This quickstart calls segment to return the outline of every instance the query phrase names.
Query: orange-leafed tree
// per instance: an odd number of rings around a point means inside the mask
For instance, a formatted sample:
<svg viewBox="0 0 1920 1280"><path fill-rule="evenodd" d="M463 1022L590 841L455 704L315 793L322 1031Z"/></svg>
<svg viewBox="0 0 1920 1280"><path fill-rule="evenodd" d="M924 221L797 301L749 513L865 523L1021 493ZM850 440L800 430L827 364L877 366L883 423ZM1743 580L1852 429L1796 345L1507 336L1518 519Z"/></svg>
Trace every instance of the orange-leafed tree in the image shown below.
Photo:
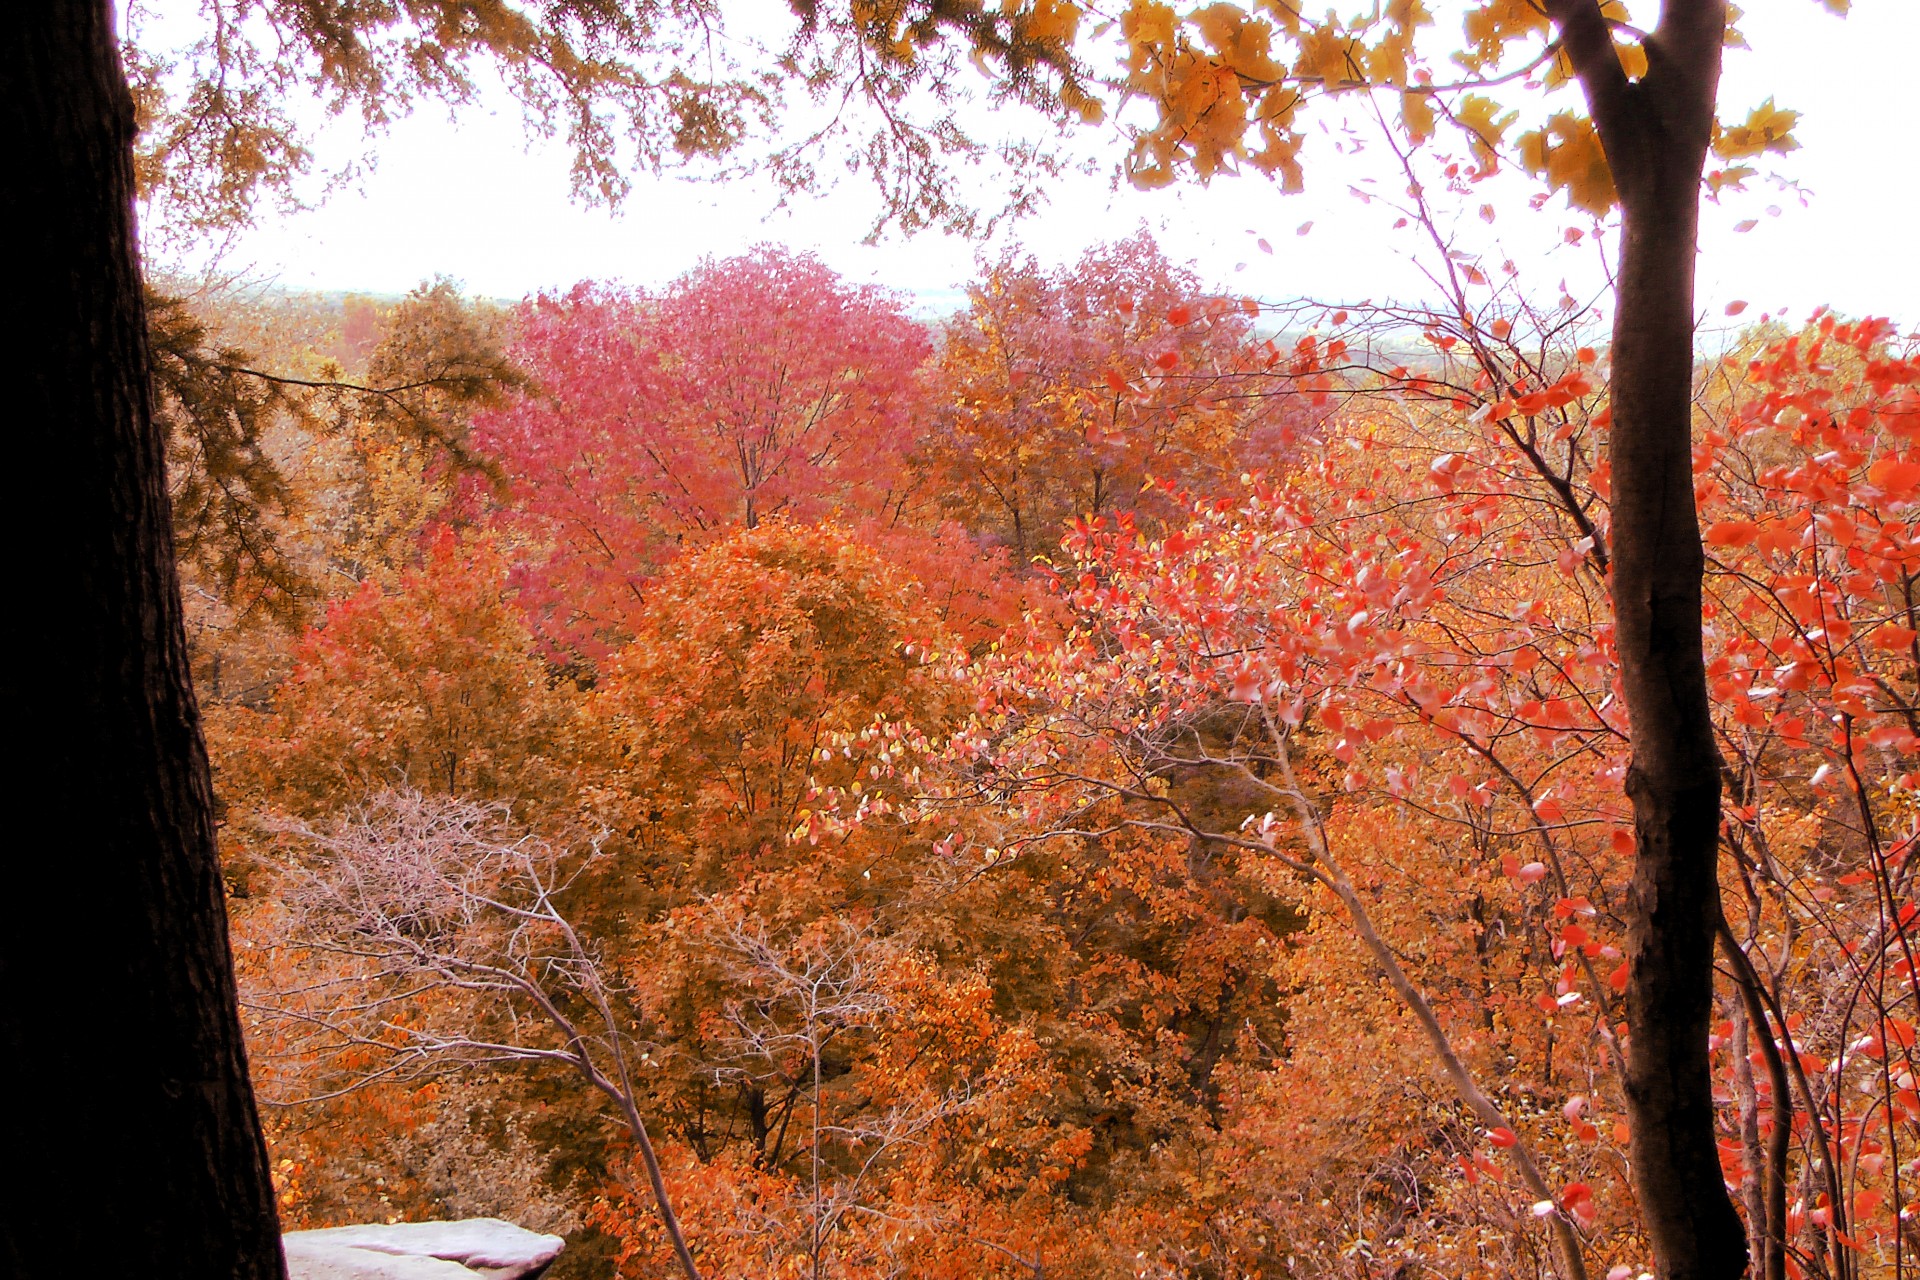
<svg viewBox="0 0 1920 1280"><path fill-rule="evenodd" d="M1252 323L1239 301L1205 291L1192 271L1175 265L1146 231L1090 251L1071 267L1046 272L1033 259L1002 258L969 290L969 308L948 323L932 379L938 408L918 454L934 469L940 505L949 515L1009 546L1017 564L1053 549L1071 517L1123 510L1161 515L1161 504L1142 487L1149 478L1175 476L1198 488L1210 488L1246 470L1278 464L1304 421L1300 406L1252 376L1266 369L1265 352L1248 349Z"/></svg>
<svg viewBox="0 0 1920 1280"><path fill-rule="evenodd" d="M914 900L932 839L867 832L818 845L802 840L819 787L866 788L866 809L883 814L899 791L862 774L865 761L826 753L827 743L877 721L940 725L960 714L962 692L923 656L961 643L942 612L949 601L843 525L803 526L775 518L672 560L652 581L629 643L606 661L588 708L600 740L585 795L615 836L608 866L592 879L591 919L650 1010L660 1036L646 1069L654 1107L672 1120L674 1182L688 1188L684 1211L701 1265L720 1274L890 1274L905 1258L980 1254L965 1239L1013 1193L988 1196L942 1158L986 1130L1002 1134L1046 1070L1020 1028L995 1019L992 988L963 970L947 970L925 946ZM594 1217L638 1275L658 1264L667 1242L615 1182ZM1062 1136L1044 1122L1021 1138L1037 1168L1071 1160L1073 1146L1045 1155ZM962 592L964 625L980 626L972 594ZM976 559L964 541L947 553Z"/></svg>
<svg viewBox="0 0 1920 1280"><path fill-rule="evenodd" d="M492 543L442 529L429 537L422 562L385 585L371 581L335 604L294 646L294 666L265 710L224 707L214 719L216 761L229 805L320 816L394 787L514 802L526 815L565 807L574 731L571 686L553 679L508 592L509 566Z"/></svg>
<svg viewBox="0 0 1920 1280"><path fill-rule="evenodd" d="M604 737L608 820L649 860L668 859L663 869L682 894L711 893L751 878L755 871L817 860L787 843L786 836L804 821L820 782L849 783L854 766L820 758L828 741L879 718L939 724L958 710L958 692L926 668L915 646L945 647L945 624L917 579L898 569L842 525L803 526L776 519L754 530L742 530L674 562L651 584L645 607L635 616L633 640L608 662L590 710Z"/></svg>
<svg viewBox="0 0 1920 1280"><path fill-rule="evenodd" d="M667 1163L700 1261L732 1274L1105 1275L1144 1249L1192 1261L1211 1245L1204 1212L1183 1209L1207 1152L1224 1065L1244 1025L1277 1038L1282 1017L1267 968L1292 918L1273 892L1242 876L1237 855L1175 839L1122 837L1078 855L983 863L978 849L1000 820L987 810L924 826L888 822L915 795L908 762L973 706L980 690L952 677L951 655L1019 650L1052 632L1053 613L1026 615L991 647L965 643L918 580L841 528L771 523L675 560L654 579L632 643L606 663L590 707L605 736L589 793L616 838L590 908L660 1029L649 1070L659 1113L673 1117ZM594 1217L638 1275L663 1264L667 1243L632 1193L612 1183ZM840 796L870 821L846 827L829 813Z"/></svg>
<svg viewBox="0 0 1920 1280"><path fill-rule="evenodd" d="M1085 1133L1036 1120L1035 1106L1064 1081L1027 1029L996 1016L994 990L978 973L951 970L874 924L825 917L801 928L709 912L682 938L713 966L721 994L698 1041L708 1075L718 1083L750 1085L768 1100L773 1127L761 1145L718 1146L709 1134L705 1159L685 1162L676 1174L689 1226L711 1271L742 1276L1023 1275L1040 1269L1040 1232L1055 1216L1054 1193L1085 1151ZM664 1252L661 1234L627 1189L615 1183L594 1209L594 1219L621 1242L622 1275L652 1275Z"/></svg>

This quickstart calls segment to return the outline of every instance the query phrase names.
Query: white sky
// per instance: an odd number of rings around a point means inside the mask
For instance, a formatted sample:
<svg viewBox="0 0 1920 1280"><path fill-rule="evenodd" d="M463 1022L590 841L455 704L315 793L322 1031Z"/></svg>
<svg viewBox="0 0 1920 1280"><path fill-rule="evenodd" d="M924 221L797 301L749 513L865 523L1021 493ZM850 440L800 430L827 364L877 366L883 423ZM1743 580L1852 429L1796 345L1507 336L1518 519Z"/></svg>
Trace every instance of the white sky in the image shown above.
<svg viewBox="0 0 1920 1280"><path fill-rule="evenodd" d="M771 189L747 183L722 187L643 177L617 214L569 202L565 147L523 142L517 108L500 97L451 121L444 109L428 105L378 143L379 167L358 189L337 192L315 211L267 219L239 240L226 265L294 287L398 292L441 272L479 293L506 298L591 277L658 285L705 256L730 254L764 239L814 251L844 274L916 293L927 308L947 309L983 246L931 233L862 244L875 206L861 179L776 212ZM1920 0L1855 0L1853 16L1839 21L1814 0L1747 0L1744 29L1753 50L1730 52L1722 90L1723 116L1736 118L1768 95L1801 112L1800 149L1777 165L1805 194L1761 186L1705 211L1701 273L1701 312L1717 320L1730 299L1801 314L1817 304L1920 321L1920 238L1911 227L1920 204L1920 172L1911 147L1915 55L1920 53ZM1406 258L1419 244L1387 229L1395 215L1347 196L1346 185L1371 176L1383 189L1400 186L1379 147L1357 156L1332 154L1330 134L1308 158L1308 193L1286 197L1257 176L1218 180L1211 186L1141 193L1094 177L1062 185L1050 206L1009 233L1047 262L1069 259L1089 244L1149 225L1172 254L1194 260L1210 282L1262 297L1415 298L1427 292ZM1530 213L1518 182L1492 198L1502 215L1491 229L1472 218L1480 193L1460 211L1463 232L1519 264L1532 292L1550 299L1569 275L1577 292L1596 279L1589 251L1557 248L1561 229L1576 223L1557 203ZM342 132L319 148L322 165L352 157L358 137ZM1742 235L1733 228L1748 218L1759 224Z"/></svg>

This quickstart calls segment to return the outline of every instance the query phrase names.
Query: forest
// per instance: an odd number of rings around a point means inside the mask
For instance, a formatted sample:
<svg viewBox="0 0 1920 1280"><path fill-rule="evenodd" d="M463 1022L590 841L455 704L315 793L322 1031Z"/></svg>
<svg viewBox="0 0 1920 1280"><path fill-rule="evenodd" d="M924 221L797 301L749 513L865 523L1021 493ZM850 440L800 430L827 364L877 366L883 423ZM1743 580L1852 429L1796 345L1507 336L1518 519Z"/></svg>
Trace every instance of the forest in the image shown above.
<svg viewBox="0 0 1920 1280"><path fill-rule="evenodd" d="M1207 288L1141 232L1054 270L1009 254L971 284L967 309L928 326L894 297L773 246L707 264L656 293L594 283L500 307L436 281L397 301L260 296L249 305L152 304L196 680L205 702L241 995L287 1225L490 1214L571 1236L557 1275L666 1276L677 1264L635 1141L644 1131L699 1274L719 1276L1550 1275L1556 1222L1577 1234L1592 1275L1645 1261L1625 1165L1622 868L1635 851L1606 585L1606 358L1566 312L1537 313L1489 285L1465 321L1270 312ZM1792 1274L1893 1274L1914 1192L1910 892L1915 793L1920 349L1883 322L1823 316L1803 329L1761 323L1697 372L1695 479L1708 548L1708 669L1729 790L1723 962L1711 1044L1721 1163L1755 1223L1778 1222Z"/></svg>
<svg viewBox="0 0 1920 1280"><path fill-rule="evenodd" d="M1725 0L1463 0L1437 20L1419 0L1313 20L1291 5L1084 9L1069 0L799 4L778 55L713 54L725 6L209 0L210 35L164 55L101 0L65 0L0 27L0 122L23 170L0 209L20 222L20 468L55 500L18 537L38 656L10 664L3 698L25 743L15 793L73 830L12 860L18 923L0 935L0 1137L40 1172L0 1218L0 1272L39 1280L73 1264L41 1222L83 1185L128 1273L282 1280L284 1230L490 1218L566 1238L550 1280L1333 1280L1895 1280L1920 1274L1920 329L1884 316L1697 304L1702 203L1770 198L1798 113L1718 103L1721 50L1745 43ZM807 199L829 154L881 195L883 227L981 240L960 304L942 309L767 238L654 285L602 277L498 299L437 276L404 294L305 291L166 266L161 245L238 233L312 168L300 96L380 130L421 96L467 106L483 64L573 153L577 194L618 203L636 172L699 161ZM1369 116L1388 181L1353 195L1388 207L1427 301L1275 299L1209 279L1141 225L1058 262L1026 250L973 196L988 155L953 87L966 74L995 109L1125 135L1120 177L1146 190L1238 173L1298 189L1312 122ZM1604 267L1591 288L1461 230L1530 219ZM1010 140L996 156L1032 182L1064 181L1065 154ZM831 107L829 125L776 145L785 87Z"/></svg>

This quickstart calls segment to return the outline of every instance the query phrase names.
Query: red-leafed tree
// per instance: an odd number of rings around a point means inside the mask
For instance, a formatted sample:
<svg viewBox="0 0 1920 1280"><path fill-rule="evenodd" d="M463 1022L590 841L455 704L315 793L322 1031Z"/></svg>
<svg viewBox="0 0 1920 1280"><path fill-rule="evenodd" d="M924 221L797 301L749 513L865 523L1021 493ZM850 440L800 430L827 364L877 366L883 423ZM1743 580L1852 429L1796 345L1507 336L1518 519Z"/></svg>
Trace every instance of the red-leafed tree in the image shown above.
<svg viewBox="0 0 1920 1280"><path fill-rule="evenodd" d="M815 258L765 246L739 258L708 262L656 294L582 284L564 296L542 296L524 306L519 354L543 390L482 422L476 439L502 460L534 535L547 544L546 557L526 574L527 599L551 635L594 655L597 637L622 631L639 599L640 583L674 547L777 515L804 521L835 513L872 516L899 512L910 488L900 463L920 401L919 370L929 351L928 337L893 294L844 282Z"/></svg>

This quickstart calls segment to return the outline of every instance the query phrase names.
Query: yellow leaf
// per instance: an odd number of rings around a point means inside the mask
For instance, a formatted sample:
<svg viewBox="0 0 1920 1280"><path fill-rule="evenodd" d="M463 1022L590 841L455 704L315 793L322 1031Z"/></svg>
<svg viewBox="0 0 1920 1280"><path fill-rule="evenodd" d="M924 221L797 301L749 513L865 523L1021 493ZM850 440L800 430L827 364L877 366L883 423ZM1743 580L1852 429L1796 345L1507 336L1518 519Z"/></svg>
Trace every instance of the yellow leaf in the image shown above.
<svg viewBox="0 0 1920 1280"><path fill-rule="evenodd" d="M1081 10L1072 0L1036 0L1028 11L1023 24L1025 35L1038 42L1063 45L1071 44L1077 31Z"/></svg>
<svg viewBox="0 0 1920 1280"><path fill-rule="evenodd" d="M1407 52L1410 41L1410 32L1385 38L1367 54L1368 71L1374 83L1397 86L1406 84L1408 76Z"/></svg>
<svg viewBox="0 0 1920 1280"><path fill-rule="evenodd" d="M1264 172L1280 174L1283 191L1298 192L1304 188L1304 173L1296 157L1302 142L1299 136L1289 131L1282 131L1262 121L1260 131L1266 146L1248 157L1249 161ZM1260 245L1267 253L1272 251L1263 240Z"/></svg>
<svg viewBox="0 0 1920 1280"><path fill-rule="evenodd" d="M1738 5L1729 3L1727 12L1726 29L1723 43L1726 48L1749 49L1751 47L1738 27L1739 22L1745 17L1744 10Z"/></svg>
<svg viewBox="0 0 1920 1280"><path fill-rule="evenodd" d="M1390 21L1404 30L1433 24L1433 18L1422 0L1389 0L1387 15Z"/></svg>
<svg viewBox="0 0 1920 1280"><path fill-rule="evenodd" d="M1190 15L1188 21L1199 28L1202 37L1217 53L1222 63L1239 74L1255 80L1270 82L1281 78L1283 72L1270 56L1271 29L1265 21L1249 21L1246 12L1236 5L1222 2L1206 7Z"/></svg>
<svg viewBox="0 0 1920 1280"><path fill-rule="evenodd" d="M1464 18L1464 32L1473 50L1473 60L1479 65L1491 65L1498 62L1507 44L1532 35L1545 34L1549 28L1549 21L1542 6L1532 0L1485 0L1479 7L1469 11Z"/></svg>
<svg viewBox="0 0 1920 1280"><path fill-rule="evenodd" d="M1784 154L1799 147L1791 132L1799 118L1799 112L1777 108L1770 97L1760 106L1751 111L1743 124L1727 127L1716 124L1712 147L1713 153L1724 159L1738 159L1769 152Z"/></svg>
<svg viewBox="0 0 1920 1280"><path fill-rule="evenodd" d="M1638 80L1646 76L1648 65L1647 55L1643 46L1635 41L1625 43L1616 43L1616 52L1621 65L1629 80Z"/></svg>
<svg viewBox="0 0 1920 1280"><path fill-rule="evenodd" d="M1297 35L1302 29L1302 20L1295 0L1260 0L1259 7L1274 15L1283 30L1292 35Z"/></svg>
<svg viewBox="0 0 1920 1280"><path fill-rule="evenodd" d="M1566 111L1551 116L1544 130L1530 131L1517 140L1522 164L1529 172L1545 179L1552 190L1564 190L1571 206L1599 215L1605 214L1618 200L1605 155L1591 121Z"/></svg>
<svg viewBox="0 0 1920 1280"><path fill-rule="evenodd" d="M1435 114L1425 94L1410 92L1401 94L1401 118L1408 137L1416 144L1422 143L1432 137L1435 129Z"/></svg>
<svg viewBox="0 0 1920 1280"><path fill-rule="evenodd" d="M1317 79L1330 88L1362 82L1362 74L1357 56L1358 42L1352 37L1330 27L1317 27L1298 38L1299 54L1296 64L1296 73L1303 78Z"/></svg>
<svg viewBox="0 0 1920 1280"><path fill-rule="evenodd" d="M1175 12L1171 7L1156 0L1138 0L1120 18L1122 34L1128 42L1130 51L1129 66L1137 71L1147 66L1154 55L1169 51L1174 42Z"/></svg>
<svg viewBox="0 0 1920 1280"><path fill-rule="evenodd" d="M1498 169L1497 149L1501 144L1505 132L1518 116L1512 112L1496 119L1495 114L1499 109L1498 104L1484 96L1468 94L1454 114L1456 121L1469 132L1469 145L1477 165L1485 172L1492 172Z"/></svg>
<svg viewBox="0 0 1920 1280"><path fill-rule="evenodd" d="M1721 192L1728 189L1736 191L1744 190L1745 181L1757 175L1757 170L1749 166L1735 166L1710 171L1704 176L1710 198L1717 199Z"/></svg>

